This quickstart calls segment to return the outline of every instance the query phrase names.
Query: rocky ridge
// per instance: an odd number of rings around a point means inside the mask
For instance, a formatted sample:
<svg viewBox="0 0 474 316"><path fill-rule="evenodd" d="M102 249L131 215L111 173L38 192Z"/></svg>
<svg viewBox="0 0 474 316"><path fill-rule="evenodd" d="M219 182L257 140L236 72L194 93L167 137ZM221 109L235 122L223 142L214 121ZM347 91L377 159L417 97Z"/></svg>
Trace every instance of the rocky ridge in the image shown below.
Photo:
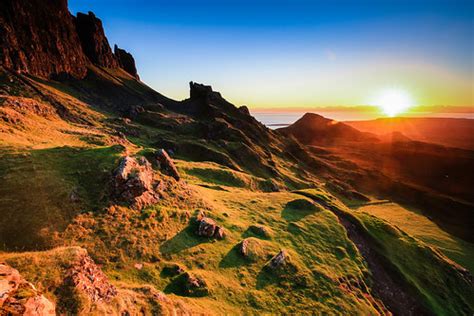
<svg viewBox="0 0 474 316"><path fill-rule="evenodd" d="M121 67L135 78L139 79L135 66L134 60L131 54L117 48L115 56L110 47L101 22L91 11L87 14L78 13L76 18L70 14L68 9L67 0L56 0L45 3L39 0L24 1L4 0L0 5L0 60L0 65L19 73L25 73L44 78L50 78L63 80L72 78L79 79L85 78L90 64L108 68L116 68Z"/></svg>

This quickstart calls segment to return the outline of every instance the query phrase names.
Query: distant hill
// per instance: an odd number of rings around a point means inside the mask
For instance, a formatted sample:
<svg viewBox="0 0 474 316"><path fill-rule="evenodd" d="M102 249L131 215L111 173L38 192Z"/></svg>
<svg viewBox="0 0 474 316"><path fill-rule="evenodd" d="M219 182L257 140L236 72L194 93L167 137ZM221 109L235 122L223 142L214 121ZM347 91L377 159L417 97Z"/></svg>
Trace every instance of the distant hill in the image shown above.
<svg viewBox="0 0 474 316"><path fill-rule="evenodd" d="M300 141L305 144L318 145L324 144L329 145L338 142L350 142L354 141L358 142L363 141L378 141L378 138L374 135L370 133L362 132L344 123L329 119L317 114L311 113L307 113L294 123L287 127L276 129L280 132L286 135L293 135Z"/></svg>
<svg viewBox="0 0 474 316"><path fill-rule="evenodd" d="M466 149L474 149L474 120L470 119L446 118L416 118L398 117L396 118L382 118L374 120L364 121L346 121L344 123L363 132L369 132L380 135L398 132L413 140L440 144L442 145Z"/></svg>
<svg viewBox="0 0 474 316"><path fill-rule="evenodd" d="M471 240L470 231L474 224L472 217L473 206L472 187L474 187L474 151L414 140L399 131L390 132L381 129L379 139L370 133L360 131L345 123L337 122L315 114L305 114L301 119L286 128L278 129L281 133L292 136L305 145L309 145L315 156L327 159L330 164L337 163L338 167L330 174L341 181L350 182L356 189L369 194L376 194L421 208L436 220L439 225L459 236ZM442 123L444 119L437 119L431 123L433 130L436 121ZM448 120L452 126L458 120ZM467 128L459 128L465 134ZM438 134L441 135L442 128L438 128ZM425 133L429 133L426 127Z"/></svg>

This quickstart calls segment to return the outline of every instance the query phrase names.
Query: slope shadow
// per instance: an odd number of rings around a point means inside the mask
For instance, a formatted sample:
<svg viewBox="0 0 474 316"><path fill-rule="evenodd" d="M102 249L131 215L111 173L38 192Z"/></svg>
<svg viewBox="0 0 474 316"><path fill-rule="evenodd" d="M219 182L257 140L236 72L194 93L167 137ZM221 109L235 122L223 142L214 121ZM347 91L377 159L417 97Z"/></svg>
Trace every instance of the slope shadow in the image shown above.
<svg viewBox="0 0 474 316"><path fill-rule="evenodd" d="M200 244L209 242L209 239L195 235L195 226L191 225L185 228L178 233L170 239L164 242L160 247L160 252L163 254L175 254L187 249L194 247Z"/></svg>
<svg viewBox="0 0 474 316"><path fill-rule="evenodd" d="M250 262L244 258L242 256L239 252L238 248L238 244L232 247L232 248L224 257L220 262L219 265L220 268L232 268L239 267L243 265L248 265Z"/></svg>

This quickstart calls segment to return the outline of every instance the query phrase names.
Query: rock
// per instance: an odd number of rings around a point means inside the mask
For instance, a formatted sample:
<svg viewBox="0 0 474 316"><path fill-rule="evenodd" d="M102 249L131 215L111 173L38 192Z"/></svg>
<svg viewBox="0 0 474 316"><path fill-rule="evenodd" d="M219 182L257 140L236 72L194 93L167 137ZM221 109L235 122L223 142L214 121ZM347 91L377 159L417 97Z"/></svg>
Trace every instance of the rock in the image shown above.
<svg viewBox="0 0 474 316"><path fill-rule="evenodd" d="M210 238L214 237L214 235L216 231L217 226L216 222L212 219L207 217L203 217L199 222L198 230L197 235L202 236Z"/></svg>
<svg viewBox="0 0 474 316"><path fill-rule="evenodd" d="M143 264L141 263L135 263L134 266L134 268L138 269L136 270L141 270L143 268Z"/></svg>
<svg viewBox="0 0 474 316"><path fill-rule="evenodd" d="M111 299L117 295L117 290L108 280L106 276L102 271L86 253L82 254L78 259L68 270L64 282L65 287L72 287L84 294L93 302L97 302L101 301L110 302Z"/></svg>
<svg viewBox="0 0 474 316"><path fill-rule="evenodd" d="M135 119L139 116L138 115L145 112L145 109L141 106L135 105L137 106L131 106L125 111L124 115L129 118L131 119Z"/></svg>
<svg viewBox="0 0 474 316"><path fill-rule="evenodd" d="M0 315L56 315L55 309L55 305L40 293L33 285L22 278L17 270L12 268L6 264L0 263Z"/></svg>
<svg viewBox="0 0 474 316"><path fill-rule="evenodd" d="M251 116L250 112L247 106L245 105L243 105L239 107L238 110L243 114L249 116Z"/></svg>
<svg viewBox="0 0 474 316"><path fill-rule="evenodd" d="M250 225L248 229L250 232L260 237L269 239L270 237L271 239L271 234L270 230L266 227L262 225Z"/></svg>
<svg viewBox="0 0 474 316"><path fill-rule="evenodd" d="M249 256L248 255L248 250L249 240L247 239L245 239L240 243L239 248L239 252L245 257Z"/></svg>
<svg viewBox="0 0 474 316"><path fill-rule="evenodd" d="M155 190L154 190L158 183L155 183L153 170L150 163L146 159L142 157L138 160L132 157L128 156L123 158L115 172L113 182L114 195L117 200L129 203L136 209L141 209L158 201L159 197Z"/></svg>
<svg viewBox="0 0 474 316"><path fill-rule="evenodd" d="M197 220L198 224L198 228L197 233L200 236L211 238L222 239L224 239L226 235L225 230L223 227L218 226L214 220L208 217L201 217L203 218Z"/></svg>
<svg viewBox="0 0 474 316"><path fill-rule="evenodd" d="M117 68L119 65L112 52L108 41L105 35L101 20L96 17L93 12L88 12L88 14L78 13L75 22L77 32L84 52L91 62L99 66L110 68Z"/></svg>
<svg viewBox="0 0 474 316"><path fill-rule="evenodd" d="M193 99L207 98L209 95L213 93L212 87L208 85L198 84L200 83L195 83L192 81L189 83L190 87L190 98Z"/></svg>
<svg viewBox="0 0 474 316"><path fill-rule="evenodd" d="M40 0L17 1L13 0L1 0L0 5L0 65L12 70L45 78L64 78L69 76L80 79L86 77L88 60L82 49L73 19L68 10L67 0L44 1Z"/></svg>
<svg viewBox="0 0 474 316"><path fill-rule="evenodd" d="M186 295L194 297L200 297L205 296L209 294L209 290L204 280L185 272L184 277L184 290Z"/></svg>
<svg viewBox="0 0 474 316"><path fill-rule="evenodd" d="M180 175L174 163L168 154L164 149L159 149L156 153L156 160L160 170L164 173L172 177L178 181L180 180Z"/></svg>
<svg viewBox="0 0 474 316"><path fill-rule="evenodd" d="M120 67L126 71L128 73L138 80L139 80L139 78L136 67L134 58L131 54L123 49L121 49L116 45L114 45L114 53Z"/></svg>
<svg viewBox="0 0 474 316"><path fill-rule="evenodd" d="M224 239L226 235L225 230L225 229L219 226L217 226L215 231L214 236L215 238L220 240Z"/></svg>
<svg viewBox="0 0 474 316"><path fill-rule="evenodd" d="M276 270L284 266L288 257L288 253L284 250L280 250L280 252L271 259L268 266L272 269Z"/></svg>

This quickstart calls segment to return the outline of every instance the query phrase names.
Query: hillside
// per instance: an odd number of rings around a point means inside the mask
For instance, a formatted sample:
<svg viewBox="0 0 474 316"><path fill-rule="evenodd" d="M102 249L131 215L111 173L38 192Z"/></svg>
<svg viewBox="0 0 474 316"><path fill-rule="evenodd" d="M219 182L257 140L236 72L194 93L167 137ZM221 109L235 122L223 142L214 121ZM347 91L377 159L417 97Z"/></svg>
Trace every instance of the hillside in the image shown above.
<svg viewBox="0 0 474 316"><path fill-rule="evenodd" d="M379 135L391 134L395 132L400 133L413 140L438 144L450 147L454 147L463 149L474 150L474 120L470 119L440 118L418 118L399 117L395 118L384 118L368 121L348 121L344 123L357 129L363 132L370 132Z"/></svg>
<svg viewBox="0 0 474 316"><path fill-rule="evenodd" d="M382 219L348 207L352 203L371 200L348 183L359 170L322 147L307 147L296 139L268 129L252 117L246 107L235 107L209 86L190 82L188 99L181 101L169 99L141 82L130 54L110 47L99 19L92 13L70 16L65 0L50 1L45 7L40 1L21 2L8 0L0 3L0 28L8 35L0 39L0 249L0 314L78 315L311 314L400 315L465 315L474 312L474 292L472 274L462 266L470 252L449 258L434 244L412 236ZM373 138L343 125L325 135L338 140L360 141Z"/></svg>

